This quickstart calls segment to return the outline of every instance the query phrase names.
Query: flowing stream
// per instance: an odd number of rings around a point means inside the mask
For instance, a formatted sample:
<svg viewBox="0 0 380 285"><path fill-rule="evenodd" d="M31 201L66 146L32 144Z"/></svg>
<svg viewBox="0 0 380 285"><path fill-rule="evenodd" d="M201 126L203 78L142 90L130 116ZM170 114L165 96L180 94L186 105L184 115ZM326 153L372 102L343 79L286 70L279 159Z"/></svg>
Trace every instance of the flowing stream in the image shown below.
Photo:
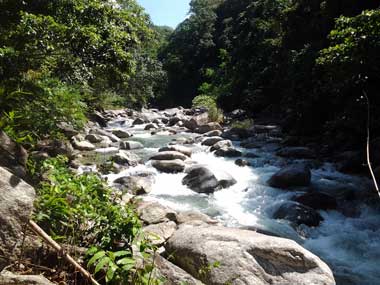
<svg viewBox="0 0 380 285"><path fill-rule="evenodd" d="M185 132L174 135L167 133L160 133L152 136L149 131L144 131L144 125L128 127L115 122L110 124L111 128L117 127L122 128L134 134L131 140L138 141L144 144L144 149L135 151L147 162L143 165L130 168L118 174L111 174L107 176L110 181L125 175L148 170L155 173L155 183L152 192L143 199L152 200L171 207L177 210L198 210L219 220L228 227L255 227L296 241L314 253L326 262L332 269L338 284L345 285L371 285L380 284L380 271L378 267L380 263L380 211L357 201L347 204L345 213L334 211L319 211L324 220L319 227L311 228L304 226L297 232L285 221L276 220L271 218L272 214L282 202L290 200L298 192L280 190L267 186L265 182L287 161L275 155L275 151L278 147L276 143L269 143L260 148L247 150L240 147L239 141L234 141L234 146L243 152L254 152L259 158L248 159L252 165L251 167L240 167L234 164L235 159L216 157L205 147L199 144L189 145L193 150L192 161L206 166L214 172L221 171L228 172L237 180L236 184L229 188L218 191L211 195L199 194L192 191L180 183L186 173L170 174L160 173L151 166L148 160L149 156L157 152L160 147L165 146L174 139L181 137L196 137L197 134ZM362 177L346 175L335 170L332 164L316 164L312 165L312 185L318 188L335 189L339 188L360 191L369 187L370 180ZM296 163L301 161L292 161Z"/></svg>

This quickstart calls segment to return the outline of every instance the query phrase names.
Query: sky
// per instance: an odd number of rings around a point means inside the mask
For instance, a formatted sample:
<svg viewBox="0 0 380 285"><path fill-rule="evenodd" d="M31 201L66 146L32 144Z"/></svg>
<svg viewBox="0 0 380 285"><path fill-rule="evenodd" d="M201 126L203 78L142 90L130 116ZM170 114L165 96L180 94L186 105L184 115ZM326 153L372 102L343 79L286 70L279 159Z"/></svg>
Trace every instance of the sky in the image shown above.
<svg viewBox="0 0 380 285"><path fill-rule="evenodd" d="M138 3L145 8L148 14L150 14L152 20L155 25L164 25L169 26L174 28L181 22L185 19L189 10L189 4L190 0L137 0Z"/></svg>

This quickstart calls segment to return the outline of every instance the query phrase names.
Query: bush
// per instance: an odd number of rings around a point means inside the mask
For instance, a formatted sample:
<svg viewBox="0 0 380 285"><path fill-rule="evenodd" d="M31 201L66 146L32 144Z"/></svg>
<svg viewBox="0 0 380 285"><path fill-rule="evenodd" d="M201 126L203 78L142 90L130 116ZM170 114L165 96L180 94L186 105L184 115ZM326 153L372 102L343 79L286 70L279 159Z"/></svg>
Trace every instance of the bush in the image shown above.
<svg viewBox="0 0 380 285"><path fill-rule="evenodd" d="M30 142L43 136L49 135L53 136L59 134L58 123L65 122L77 128L82 127L85 121L86 104L81 101L81 93L79 89L61 82L57 79L53 79L39 78L39 74L28 73L22 83L16 87L11 81L0 90L0 128L3 128L13 139L18 140L27 137Z"/></svg>
<svg viewBox="0 0 380 285"><path fill-rule="evenodd" d="M67 157L57 156L59 157L46 160L41 167L41 172L44 172L45 181L37 188L38 197L35 203L35 209L34 218L43 229L51 234L55 240L66 243L90 248L87 253L88 265L90 269L94 267L94 274L102 275L105 279L107 284L159 284L159 280L150 277L154 267L151 259L156 249L145 239L139 235L141 224L131 204L123 206L119 203L121 198L107 187L102 179L95 174L75 175L67 167ZM132 244L136 245L143 262L139 266L135 259L136 255L132 248Z"/></svg>
<svg viewBox="0 0 380 285"><path fill-rule="evenodd" d="M195 108L204 107L208 109L210 119L213 121L218 122L222 122L223 120L224 114L223 116L223 111L217 107L216 99L214 97L206 95L198 95L193 99L192 104L193 108Z"/></svg>

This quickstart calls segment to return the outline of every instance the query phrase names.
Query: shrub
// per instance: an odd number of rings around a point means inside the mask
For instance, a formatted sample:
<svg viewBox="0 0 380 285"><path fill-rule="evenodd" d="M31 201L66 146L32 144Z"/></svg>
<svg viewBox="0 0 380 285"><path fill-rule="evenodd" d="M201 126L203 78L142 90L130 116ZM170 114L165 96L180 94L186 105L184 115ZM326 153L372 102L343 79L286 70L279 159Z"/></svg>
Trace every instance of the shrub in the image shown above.
<svg viewBox="0 0 380 285"><path fill-rule="evenodd" d="M34 218L43 229L50 233L55 240L69 244L73 244L90 248L87 253L88 267L94 269L93 273L105 278L107 284L159 284L159 281L151 277L154 266L152 257L155 253L155 248L145 239L139 235L141 224L131 204L123 206L119 203L121 198L107 187L102 179L94 174L76 175L67 168L67 158L60 156L43 161L40 171L44 172L45 181L37 189L38 197L35 204ZM142 263L135 262L136 256L142 256ZM137 249L138 253L132 251ZM133 243L137 247L132 247Z"/></svg>
<svg viewBox="0 0 380 285"><path fill-rule="evenodd" d="M224 114L223 116L223 111L217 107L216 99L214 97L206 95L199 95L194 98L192 102L192 106L195 108L204 107L208 109L210 119L213 121L218 122L222 122L223 120Z"/></svg>

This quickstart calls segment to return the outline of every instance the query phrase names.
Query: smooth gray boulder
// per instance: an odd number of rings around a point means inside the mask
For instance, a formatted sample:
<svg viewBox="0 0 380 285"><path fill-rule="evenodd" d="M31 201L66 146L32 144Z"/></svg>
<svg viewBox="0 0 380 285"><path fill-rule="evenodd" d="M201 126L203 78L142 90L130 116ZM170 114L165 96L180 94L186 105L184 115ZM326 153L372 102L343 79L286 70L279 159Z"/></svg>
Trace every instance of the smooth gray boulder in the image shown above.
<svg viewBox="0 0 380 285"><path fill-rule="evenodd" d="M143 144L137 141L121 141L119 145L121 149L128 150L140 149L144 148Z"/></svg>
<svg viewBox="0 0 380 285"><path fill-rule="evenodd" d="M277 172L267 181L268 185L272 187L286 189L286 188L295 187L309 186L311 181L311 173L310 169L306 165L300 164L293 165L287 166L281 169Z"/></svg>
<svg viewBox="0 0 380 285"><path fill-rule="evenodd" d="M116 163L124 165L132 166L136 166L137 165L141 162L141 158L137 155L131 152L120 150L119 153L118 153L111 157L111 160Z"/></svg>
<svg viewBox="0 0 380 285"><path fill-rule="evenodd" d="M180 159L176 159L172 160L152 160L152 166L158 170L165 173L173 173L182 172L185 168L185 163Z"/></svg>
<svg viewBox="0 0 380 285"><path fill-rule="evenodd" d="M185 120L184 122L184 126L190 130L193 131L197 128L202 125L206 125L210 121L209 117L208 112L205 112L198 115L194 116L189 120Z"/></svg>
<svg viewBox="0 0 380 285"><path fill-rule="evenodd" d="M166 253L172 257L171 261L192 275L206 284L222 285L226 284L257 285L282 285L286 284L309 285L335 285L335 281L331 270L322 260L293 241L287 239L269 236L246 230L207 225L197 227L183 226L175 232L165 245Z"/></svg>
<svg viewBox="0 0 380 285"><path fill-rule="evenodd" d="M11 259L16 258L20 250L20 245L22 242L22 238L25 225L27 224L33 209L33 204L35 197L35 192L34 188L21 179L0 166L0 252L7 258ZM2 264L5 260L0 258L0 271L2 268Z"/></svg>
<svg viewBox="0 0 380 285"><path fill-rule="evenodd" d="M290 222L295 226L303 224L312 227L318 226L323 219L318 212L317 212L312 208L301 204L296 202L289 201L284 203L277 209L273 215L273 218L278 219L288 220Z"/></svg>
<svg viewBox="0 0 380 285"><path fill-rule="evenodd" d="M162 245L163 244L173 235L177 228L176 222L172 221L166 221L168 222L164 222L156 224L152 224L142 228L143 233L144 233L146 238L148 238L153 245L158 246Z"/></svg>
<svg viewBox="0 0 380 285"><path fill-rule="evenodd" d="M182 153L177 151L161 151L163 152L159 152L150 157L151 160L173 160L177 159L182 160L186 160L188 157Z"/></svg>
<svg viewBox="0 0 380 285"><path fill-rule="evenodd" d="M193 277L188 273L166 259L158 255L155 258L155 263L156 267L165 280L164 285L203 285L205 284L198 280Z"/></svg>
<svg viewBox="0 0 380 285"><path fill-rule="evenodd" d="M142 202L137 205L137 209L136 209L139 217L144 223L148 225L153 224L157 224L165 222L172 221L176 222L177 220L177 215L175 211L156 202Z"/></svg>
<svg viewBox="0 0 380 285"><path fill-rule="evenodd" d="M152 191L152 187L155 180L153 175L149 176L143 176L136 175L132 176L126 176L118 178L114 181L113 182L114 184L118 184L123 191L127 191L135 195L142 195L150 193Z"/></svg>
<svg viewBox="0 0 380 285"><path fill-rule="evenodd" d="M172 151L180 152L181 153L189 157L191 157L192 153L192 150L190 148L180 145L168 145L170 146L163 147L159 149L159 152Z"/></svg>
<svg viewBox="0 0 380 285"><path fill-rule="evenodd" d="M212 146L217 143L224 140L223 138L216 136L212 137L208 137L203 140L201 144L207 146Z"/></svg>
<svg viewBox="0 0 380 285"><path fill-rule="evenodd" d="M214 225L218 224L218 221L213 219L207 215L197 211L181 211L183 212L178 212L177 217L177 223L180 224L193 224L191 225L198 224L196 225L205 224L209 224Z"/></svg>

